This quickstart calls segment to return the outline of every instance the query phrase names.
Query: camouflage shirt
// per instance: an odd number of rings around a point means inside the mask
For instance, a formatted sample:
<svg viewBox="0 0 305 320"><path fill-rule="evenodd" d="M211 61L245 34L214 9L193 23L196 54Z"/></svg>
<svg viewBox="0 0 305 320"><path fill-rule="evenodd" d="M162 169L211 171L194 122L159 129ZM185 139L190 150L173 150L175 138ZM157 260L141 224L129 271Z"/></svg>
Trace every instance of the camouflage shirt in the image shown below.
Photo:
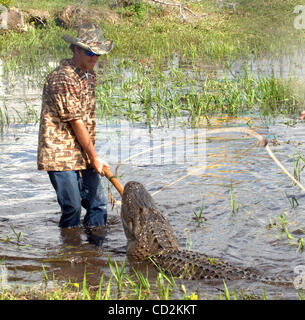
<svg viewBox="0 0 305 320"><path fill-rule="evenodd" d="M96 76L93 70L84 73L81 69L77 67L71 59L67 59L62 61L59 67L47 76L44 86L42 100L42 108L41 110L37 162L39 170L54 171L61 171L85 169L89 167L89 160L77 140L69 121L73 120L82 119L92 139L92 143L95 144L95 128L96 124L95 117L95 98Z"/></svg>

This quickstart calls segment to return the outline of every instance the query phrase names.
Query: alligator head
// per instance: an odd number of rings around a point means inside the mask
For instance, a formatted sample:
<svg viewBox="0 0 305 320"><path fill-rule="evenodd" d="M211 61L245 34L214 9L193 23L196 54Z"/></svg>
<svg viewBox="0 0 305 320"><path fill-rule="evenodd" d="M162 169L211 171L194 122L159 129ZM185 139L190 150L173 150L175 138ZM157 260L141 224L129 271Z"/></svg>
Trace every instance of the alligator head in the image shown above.
<svg viewBox="0 0 305 320"><path fill-rule="evenodd" d="M163 249L179 249L178 244L173 234L173 230L167 220L156 207L155 203L150 195L141 183L130 181L124 186L124 190L122 198L121 217L126 237L128 241L127 250L127 254L141 260L158 252Z"/></svg>

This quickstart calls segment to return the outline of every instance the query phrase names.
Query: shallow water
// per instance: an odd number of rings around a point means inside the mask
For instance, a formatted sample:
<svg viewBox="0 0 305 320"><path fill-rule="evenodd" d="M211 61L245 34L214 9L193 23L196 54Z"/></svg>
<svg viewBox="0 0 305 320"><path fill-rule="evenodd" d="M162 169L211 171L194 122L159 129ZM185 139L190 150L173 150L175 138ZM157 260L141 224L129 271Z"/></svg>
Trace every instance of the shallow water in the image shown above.
<svg viewBox="0 0 305 320"><path fill-rule="evenodd" d="M305 264L303 251L297 252L297 239L304 236L305 225L303 217L305 202L304 195L274 163L263 148L257 147L255 139L237 133L210 135L206 130L206 123L202 122L201 128L195 131L183 128L170 129L153 127L151 131L143 124L132 125L123 121L97 124L97 151L110 165L113 172L119 162L124 161L118 170L119 179L123 185L130 180L140 181L154 197L160 209L172 225L181 248L197 251L246 267L254 267L264 274L295 278L294 267ZM81 282L86 268L88 283L97 285L103 272L107 278L111 275L108 264L108 255L120 263L126 258L126 240L119 217L119 206L112 209L109 203L109 226L104 241L98 243L81 231L62 232L58 227L60 212L55 195L46 173L37 171L36 160L38 125L11 124L0 138L0 248L0 286L7 287L18 284L39 286L47 273L48 278L76 282ZM304 155L304 122L289 119L263 120L256 117L233 119L223 117L211 119L212 128L243 126L251 123L253 129L267 137L274 153L289 171L293 172L293 157L297 151ZM20 86L1 77L0 94L9 108L13 107L21 113L26 104L31 104L39 113L41 88L29 89L26 81ZM268 59L246 65L257 75L289 76L297 66L292 58L283 58L279 63L273 61L272 67ZM189 293L197 290L200 284L201 297L218 297L219 289L223 289L223 284L181 280L176 281L185 284ZM267 285L267 297L294 299L298 296L295 288L279 287ZM228 284L229 289L250 288L261 298L265 285L259 282L236 281ZM279 219L283 213L286 217L289 232L295 238L289 242L280 228L267 229L271 219ZM238 61L230 68L234 75L244 71L245 63ZM206 221L200 224L195 221L193 211L199 213L202 206ZM232 213L230 187L238 209ZM174 57L171 68L181 67L179 57ZM164 187L193 172L197 172L160 191ZM288 201L297 198L298 206L293 209ZM112 187L111 192L116 199L121 199ZM154 279L155 271L150 267L149 276ZM174 297L180 298L184 296L178 289ZM127 271L131 271L132 261L127 262ZM104 179L105 189L108 193L108 182ZM198 139L189 138L194 134L199 134ZM218 69L217 78L224 74Z"/></svg>
<svg viewBox="0 0 305 320"><path fill-rule="evenodd" d="M152 147L152 136L155 147L164 141L165 137L175 136L182 139L166 139L176 142L175 153L172 144L140 155L121 165L118 172L123 185L130 180L136 180L144 184L148 191L152 194L202 165L203 169L196 174L188 177L154 195L160 210L169 219L181 247L221 258L235 264L254 267L265 274L295 277L293 270L295 266L304 264L304 254L296 251L298 245L287 241L285 234L276 228L270 230L266 228L270 222L270 218L278 218L286 212L289 231L296 240L304 234L297 229L305 229L303 216L305 196L274 163L263 148L256 146L254 139L236 133L211 135L202 128L197 131L204 138L199 140L185 139L192 133L175 130L152 129L152 133L143 125L131 125L123 122L118 124L98 124L97 145L98 154L108 160L113 172L118 162ZM63 234L57 226L60 215L57 202L46 173L36 171L37 126L11 126L0 141L0 189L0 258L7 271L7 285L20 284L38 284L42 282L44 266L49 278L69 280L76 282L82 281L85 264L90 283L98 284L101 274L110 275L107 254L120 263L125 259L126 241L117 208L112 211L109 204L109 227L104 242L98 244L87 237L85 233L76 231L71 234ZM274 153L289 171L293 171L292 157L298 149L304 155L304 123L299 122L288 127L284 118L266 128L259 119L252 119L256 131L274 140L274 136L280 144L270 146ZM267 297L278 295L283 298L296 298L296 289L267 286ZM248 119L213 119L213 127L245 126ZM228 283L229 288L254 288L255 293L262 296L264 287L263 283L238 282ZM218 294L217 288L223 288L222 284L208 284L202 281L200 291L211 296ZM199 212L203 202L203 213L207 221L199 225L194 219L193 211ZM231 183L238 210L232 214L230 198ZM198 281L182 281L190 291L197 290ZM285 194L298 198L298 208L292 208ZM14 228L17 235L22 232L19 242L10 225ZM116 190L111 189L114 197L119 200ZM187 156L181 162L179 154Z"/></svg>

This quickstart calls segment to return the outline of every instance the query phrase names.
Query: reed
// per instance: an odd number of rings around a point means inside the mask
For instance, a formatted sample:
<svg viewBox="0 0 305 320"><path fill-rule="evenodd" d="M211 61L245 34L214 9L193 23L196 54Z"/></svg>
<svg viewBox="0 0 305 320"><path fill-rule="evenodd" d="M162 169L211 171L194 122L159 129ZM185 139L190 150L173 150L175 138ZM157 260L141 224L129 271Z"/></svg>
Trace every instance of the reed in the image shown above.
<svg viewBox="0 0 305 320"><path fill-rule="evenodd" d="M231 182L230 189L230 197L231 209L232 213L235 213L237 209L236 204L236 200L234 199L233 190L232 184Z"/></svg>
<svg viewBox="0 0 305 320"><path fill-rule="evenodd" d="M304 238L300 238L296 241L298 242L298 247L296 251L296 252L303 251L305 246L304 242Z"/></svg>
<svg viewBox="0 0 305 320"><path fill-rule="evenodd" d="M198 225L202 225L200 224L204 222L206 221L208 221L206 220L208 219L203 216L204 204L204 200L202 200L202 203L198 213L194 210L192 210L194 215L193 219L195 219L197 221Z"/></svg>
<svg viewBox="0 0 305 320"><path fill-rule="evenodd" d="M299 206L299 203L295 196L290 196L285 192L286 197L288 200L290 204L291 208L295 208Z"/></svg>
<svg viewBox="0 0 305 320"><path fill-rule="evenodd" d="M305 167L305 159L301 154L299 151L293 156L293 170L295 179L299 181L301 180L301 174Z"/></svg>
<svg viewBox="0 0 305 320"><path fill-rule="evenodd" d="M293 222L289 222L288 217L286 213L280 215L280 217L276 218L270 220L270 224L267 227L267 229L271 229L276 228L280 229L280 233L278 236L280 239L283 235L286 239L288 245L297 246L296 252L299 252L304 250L304 238L300 236L297 240L290 232L288 228L290 226L288 225L292 225L296 224ZM305 233L304 229L298 228L297 231L300 232Z"/></svg>
<svg viewBox="0 0 305 320"><path fill-rule="evenodd" d="M284 82L266 78L254 79L252 75L246 74L235 79L230 79L226 77L222 79L203 78L193 69L185 70L180 68L174 72L165 70L152 73L149 77L135 65L128 69L131 75L128 80L128 85L124 84L124 79L115 82L118 73L111 71L104 82L101 78L97 93L98 116L105 119L123 117L133 122L138 121L145 122L149 125L168 125L170 120L181 121L194 127L200 127L202 120L217 114L223 114L235 117L251 112L260 112L262 116L284 114L290 113L295 114L301 107L301 99L297 99L289 80L286 87ZM124 69L119 72L124 73ZM271 99L274 103L270 104Z"/></svg>
<svg viewBox="0 0 305 320"><path fill-rule="evenodd" d="M122 288L124 276L125 263L125 259L123 262L121 267L120 269L116 261L113 263L109 255L108 256L109 266L113 276L115 278L117 285L117 298L120 299L122 294Z"/></svg>

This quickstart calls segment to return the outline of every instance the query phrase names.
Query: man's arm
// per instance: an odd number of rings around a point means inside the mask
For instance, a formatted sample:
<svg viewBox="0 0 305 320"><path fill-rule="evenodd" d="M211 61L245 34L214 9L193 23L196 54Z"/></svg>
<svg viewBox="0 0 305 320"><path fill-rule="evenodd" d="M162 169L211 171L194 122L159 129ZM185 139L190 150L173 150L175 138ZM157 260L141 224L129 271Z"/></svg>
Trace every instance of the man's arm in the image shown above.
<svg viewBox="0 0 305 320"><path fill-rule="evenodd" d="M97 155L89 133L82 120L71 120L73 121L69 121L75 134L78 141L83 149L86 153L90 161L91 166L95 169L95 171L102 175L104 175L103 170L103 166L105 166L109 167L109 165L105 162L99 159Z"/></svg>

